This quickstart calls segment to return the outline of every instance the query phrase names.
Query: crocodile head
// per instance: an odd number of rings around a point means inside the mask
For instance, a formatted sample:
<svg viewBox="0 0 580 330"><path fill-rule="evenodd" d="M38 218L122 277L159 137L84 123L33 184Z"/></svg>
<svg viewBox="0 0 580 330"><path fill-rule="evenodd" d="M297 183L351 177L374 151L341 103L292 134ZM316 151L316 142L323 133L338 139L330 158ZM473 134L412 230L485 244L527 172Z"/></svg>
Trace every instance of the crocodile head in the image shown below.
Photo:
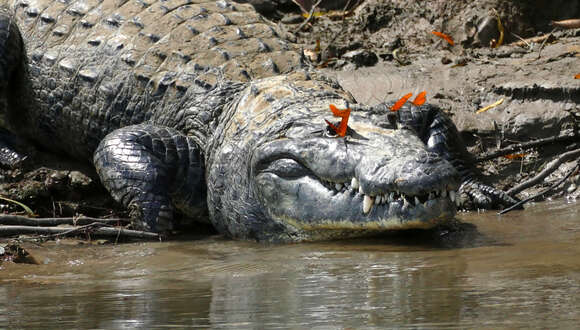
<svg viewBox="0 0 580 330"><path fill-rule="evenodd" d="M219 143L214 142L209 159L209 205L215 227L233 236L273 241L296 241L372 235L389 230L432 226L455 215L455 204L452 200L459 183L459 174L447 161L427 150L424 144L412 131L401 129L388 129L379 126L362 113L352 112L349 124L350 131L346 138L337 137L330 134L323 119L333 119L328 107L330 102L343 107L346 101L329 92L315 93L316 87L298 83L286 84L282 80L273 86L257 83L246 91L229 113L230 119L218 129L220 136Z"/></svg>

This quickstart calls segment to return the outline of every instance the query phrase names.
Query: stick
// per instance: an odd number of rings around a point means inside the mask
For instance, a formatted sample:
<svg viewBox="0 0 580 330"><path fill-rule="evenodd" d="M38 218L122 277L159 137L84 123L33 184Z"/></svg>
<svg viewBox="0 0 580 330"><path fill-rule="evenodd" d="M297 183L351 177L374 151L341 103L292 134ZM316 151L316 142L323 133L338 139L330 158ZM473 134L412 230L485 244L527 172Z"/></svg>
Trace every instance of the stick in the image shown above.
<svg viewBox="0 0 580 330"><path fill-rule="evenodd" d="M557 29L555 28L549 33L548 38L547 38L543 41L540 47L538 52L538 56L537 59L540 59L541 57L541 53L544 47L546 42L548 41L550 36L553 36L553 32Z"/></svg>
<svg viewBox="0 0 580 330"><path fill-rule="evenodd" d="M580 19L567 19L569 20L553 21L551 22L553 26L561 27L562 28L569 29L580 28Z"/></svg>
<svg viewBox="0 0 580 330"><path fill-rule="evenodd" d="M505 209L500 212L498 212L498 216L506 213L514 209L527 202L545 194L546 193L560 185L574 173L580 168L580 163L578 163L566 176L545 190L539 193L521 201L515 204L510 207Z"/></svg>
<svg viewBox="0 0 580 330"><path fill-rule="evenodd" d="M111 237L123 236L125 237L149 239L160 239L159 235L155 233L125 229L120 227L108 227L94 228L94 225L90 225L70 228L54 227L42 227L20 226L8 226L0 225L0 237L27 234L31 234L55 236L73 236L84 230L90 230L91 234L96 236Z"/></svg>
<svg viewBox="0 0 580 330"><path fill-rule="evenodd" d="M494 103L484 107L476 111L476 114L478 114L489 110L502 104L505 98L501 98L501 99L495 102Z"/></svg>
<svg viewBox="0 0 580 330"><path fill-rule="evenodd" d="M65 224L74 225L85 225L93 223L100 223L114 225L121 223L130 223L130 219L118 218L105 219L88 217L74 217L52 218L30 218L25 216L13 215L0 215L0 225L9 225L32 226L56 226Z"/></svg>
<svg viewBox="0 0 580 330"><path fill-rule="evenodd" d="M512 32L510 32L511 34L520 40L529 48L531 47L530 43L528 43L525 39L518 35ZM514 45L523 46L523 45L524 44L520 45L520 42L516 43L513 43Z"/></svg>
<svg viewBox="0 0 580 330"><path fill-rule="evenodd" d="M545 35L536 37L535 37L524 39L523 39L520 41L514 42L509 45L521 46L520 47L524 46L528 46L529 48L530 43L537 43L542 42L546 40L553 35L550 34Z"/></svg>
<svg viewBox="0 0 580 330"><path fill-rule="evenodd" d="M322 53L326 53L326 52L331 45L334 44L335 40L342 34L345 27L346 15L347 8L350 6L352 0L349 0L343 9L343 15L341 23L341 27L339 31L330 39L325 47L321 52ZM357 0L357 4L353 7L355 8L360 5L361 0Z"/></svg>
<svg viewBox="0 0 580 330"><path fill-rule="evenodd" d="M313 14L318 5L322 2L322 0L318 0L312 7L306 20L302 23L301 23L294 33L295 34L296 34L300 31L301 31L304 26L309 23L309 22L313 16Z"/></svg>
<svg viewBox="0 0 580 330"><path fill-rule="evenodd" d="M568 135L555 136L536 140L523 143L515 144L509 146L492 152L487 153L476 158L476 162L480 162L492 159L501 156L513 153L513 152L544 145L549 144L556 142L562 142L575 139L580 140L580 132L575 132L575 133Z"/></svg>
<svg viewBox="0 0 580 330"><path fill-rule="evenodd" d="M535 177L516 186L507 191L508 195L512 196L522 191L527 188L532 186L540 182L546 177L557 169L562 163L575 158L580 157L580 148L559 155L561 156L557 159L538 174Z"/></svg>

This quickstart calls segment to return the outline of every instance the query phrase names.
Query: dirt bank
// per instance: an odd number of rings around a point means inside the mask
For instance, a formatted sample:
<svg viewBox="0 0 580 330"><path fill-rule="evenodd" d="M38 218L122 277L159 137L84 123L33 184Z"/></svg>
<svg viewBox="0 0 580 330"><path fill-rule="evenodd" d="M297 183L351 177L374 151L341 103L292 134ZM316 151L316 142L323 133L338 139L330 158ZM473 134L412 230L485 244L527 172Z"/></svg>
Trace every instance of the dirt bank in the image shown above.
<svg viewBox="0 0 580 330"><path fill-rule="evenodd" d="M327 74L337 79L359 102L371 105L398 98L405 94L427 91L428 101L441 107L454 119L471 151L478 155L515 143L578 133L578 120L580 116L580 80L574 77L580 73L580 29L555 28L552 22L580 17L580 3L573 1L509 1L493 0L472 2L458 1L387 1L367 0L354 7L351 0L348 10L328 11L323 0L320 8L313 11L320 13L307 22L296 5L293 12L269 12L270 17L275 20L295 39ZM549 143L538 148L518 150L506 156L478 162L487 182L506 190L533 177L565 151L578 148L576 137L563 143ZM522 192L519 196L525 198L558 180L576 164L577 156L535 187ZM575 199L578 176L550 193ZM443 32L453 40L453 45L431 32ZM499 104L484 113L477 111L491 104ZM491 47L501 41L500 47Z"/></svg>

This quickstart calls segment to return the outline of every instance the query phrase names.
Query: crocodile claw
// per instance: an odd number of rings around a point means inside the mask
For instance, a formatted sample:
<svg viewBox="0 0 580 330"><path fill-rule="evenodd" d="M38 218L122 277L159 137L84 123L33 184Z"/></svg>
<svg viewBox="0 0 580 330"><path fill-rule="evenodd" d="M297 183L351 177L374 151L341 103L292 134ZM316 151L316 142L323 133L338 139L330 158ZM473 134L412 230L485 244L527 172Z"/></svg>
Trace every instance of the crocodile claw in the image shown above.
<svg viewBox="0 0 580 330"><path fill-rule="evenodd" d="M513 205L519 202L519 200L510 196L505 192L472 179L463 181L459 189L460 198L457 199L457 205L465 209L502 209Z"/></svg>

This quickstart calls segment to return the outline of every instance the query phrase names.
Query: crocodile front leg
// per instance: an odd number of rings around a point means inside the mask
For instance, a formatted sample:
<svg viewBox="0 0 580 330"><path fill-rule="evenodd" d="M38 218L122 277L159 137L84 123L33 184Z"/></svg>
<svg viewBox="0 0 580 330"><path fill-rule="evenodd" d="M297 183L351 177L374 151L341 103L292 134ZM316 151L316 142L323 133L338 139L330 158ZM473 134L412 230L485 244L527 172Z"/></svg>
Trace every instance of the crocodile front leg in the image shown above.
<svg viewBox="0 0 580 330"><path fill-rule="evenodd" d="M191 139L174 129L146 124L125 127L114 131L103 139L94 154L94 164L103 184L115 199L130 210L134 228L161 233L170 231L174 227L173 217L176 209L189 216L195 216L204 212L206 208L206 189L203 165L198 147Z"/></svg>

